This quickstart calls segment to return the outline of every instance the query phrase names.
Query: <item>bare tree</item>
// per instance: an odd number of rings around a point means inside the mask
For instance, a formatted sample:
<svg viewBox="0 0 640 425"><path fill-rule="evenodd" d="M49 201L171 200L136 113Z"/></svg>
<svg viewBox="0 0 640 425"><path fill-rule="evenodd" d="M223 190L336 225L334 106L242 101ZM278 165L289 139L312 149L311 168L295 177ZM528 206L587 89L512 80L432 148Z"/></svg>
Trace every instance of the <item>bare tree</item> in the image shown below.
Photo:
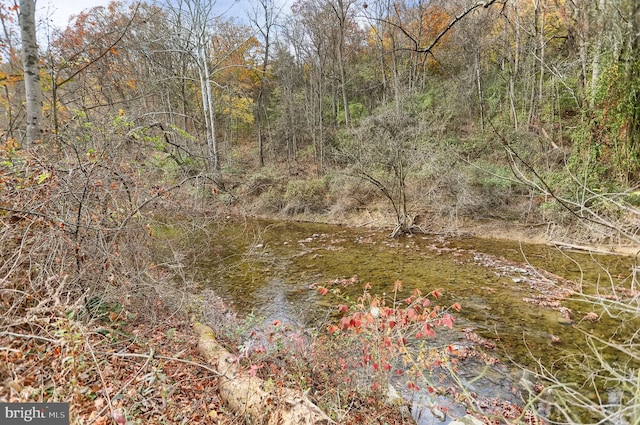
<svg viewBox="0 0 640 425"><path fill-rule="evenodd" d="M340 143L336 151L337 157L343 162L350 165L350 174L366 181L375 186L383 195L391 206L395 217L395 227L391 235L392 237L411 232L414 220L408 208L407 191L406 183L411 170L422 158L419 152L421 133L420 122L408 113L399 113L394 109L385 108L377 114L364 120L358 130L354 130L351 137L347 138Z"/></svg>
<svg viewBox="0 0 640 425"><path fill-rule="evenodd" d="M259 33L263 47L262 64L259 72L260 80L256 105L256 117L259 165L264 167L264 144L263 125L266 118L266 107L265 103L267 70L270 60L270 52L273 42L273 31L278 23L279 15L282 7L276 5L275 0L254 0L253 8L253 12L249 18L252 24Z"/></svg>
<svg viewBox="0 0 640 425"><path fill-rule="evenodd" d="M218 144L216 136L216 125L212 85L213 85L210 53L212 28L217 17L214 8L216 3L202 0L177 0L168 4L168 8L172 15L170 19L175 27L176 44L180 44L180 49L190 53L195 62L197 68L200 86L207 147L209 159L209 164L214 171L218 171L220 166L219 159Z"/></svg>
<svg viewBox="0 0 640 425"><path fill-rule="evenodd" d="M331 17L332 11L327 8L325 3L320 4L310 0L294 4L293 8L294 14L293 18L285 30L285 34L295 53L295 59L305 67L305 79L307 83L305 90L305 114L307 130L312 140L315 157L317 174L321 174L325 164L325 147L327 135L327 125L325 101L330 89L327 79L332 58L331 44L335 31Z"/></svg>
<svg viewBox="0 0 640 425"><path fill-rule="evenodd" d="M334 4L333 0L328 2L336 17L338 25L337 27L338 31L336 45L336 54L338 65L340 84L340 88L342 97L344 114L345 125L349 127L351 123L348 94L347 96L347 80L345 68L345 41L347 28L350 22L349 10L356 0L336 0Z"/></svg>

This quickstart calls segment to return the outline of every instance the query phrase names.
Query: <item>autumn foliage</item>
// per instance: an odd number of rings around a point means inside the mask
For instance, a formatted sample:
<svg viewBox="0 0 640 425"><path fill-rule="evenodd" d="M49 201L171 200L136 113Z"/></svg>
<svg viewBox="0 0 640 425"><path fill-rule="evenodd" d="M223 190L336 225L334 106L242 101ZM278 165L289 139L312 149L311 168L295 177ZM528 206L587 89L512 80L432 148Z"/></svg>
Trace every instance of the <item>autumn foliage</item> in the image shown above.
<svg viewBox="0 0 640 425"><path fill-rule="evenodd" d="M455 320L451 312L460 310L460 304L456 303L449 308L444 308L433 303L442 295L438 289L424 296L419 289L413 290L410 296L402 299L402 281L394 281L393 292L388 295L372 295L370 284L365 284L363 293L357 300L337 305L337 313L340 317L337 323L327 325L326 330L329 335L346 346L356 347L359 354L343 361L343 369L351 368L362 371L354 377L345 377L346 380L360 386L370 386L368 391L388 397L388 387L399 383L408 390L417 391L427 388L429 393L434 393L440 384L439 373L445 365L454 367L457 361L453 355L454 349L449 345L440 346L436 340L436 332L440 329L453 329ZM333 296L343 297L342 291L337 287L331 290ZM328 296L329 290L324 287L318 287L318 293Z"/></svg>

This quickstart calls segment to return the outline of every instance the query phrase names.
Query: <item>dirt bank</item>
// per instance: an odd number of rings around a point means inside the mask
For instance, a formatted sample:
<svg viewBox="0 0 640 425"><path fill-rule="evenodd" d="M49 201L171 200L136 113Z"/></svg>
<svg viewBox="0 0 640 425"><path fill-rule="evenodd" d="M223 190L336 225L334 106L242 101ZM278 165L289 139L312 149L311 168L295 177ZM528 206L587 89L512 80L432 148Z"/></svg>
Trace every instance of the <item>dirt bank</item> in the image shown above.
<svg viewBox="0 0 640 425"><path fill-rule="evenodd" d="M576 224L562 225L548 222L532 223L523 223L516 221L493 219L476 219L465 217L443 217L436 214L423 213L417 215L415 220L419 230L429 233L455 236L460 235L513 241L534 244L556 246L560 249L630 256L634 256L640 254L640 246L634 245L623 239L607 243L598 240ZM294 215L278 214L269 215L257 214L259 218L317 222L352 227L366 227L393 230L393 218L381 208L372 207L347 214L333 214L329 212L322 214L298 214Z"/></svg>

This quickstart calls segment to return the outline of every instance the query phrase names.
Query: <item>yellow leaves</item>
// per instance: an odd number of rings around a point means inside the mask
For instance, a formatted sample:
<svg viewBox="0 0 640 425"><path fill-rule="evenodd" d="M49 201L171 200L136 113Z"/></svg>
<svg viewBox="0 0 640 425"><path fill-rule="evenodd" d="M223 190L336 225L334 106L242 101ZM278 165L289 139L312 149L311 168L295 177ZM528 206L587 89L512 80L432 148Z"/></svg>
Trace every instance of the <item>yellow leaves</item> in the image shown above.
<svg viewBox="0 0 640 425"><path fill-rule="evenodd" d="M51 177L51 173L47 171L43 171L37 178L37 184L40 185L44 183L46 181Z"/></svg>
<svg viewBox="0 0 640 425"><path fill-rule="evenodd" d="M432 39L441 33L453 18L445 11L443 9L436 6L432 6L427 9L422 16L422 21L421 23L422 27L426 32L427 38Z"/></svg>
<svg viewBox="0 0 640 425"><path fill-rule="evenodd" d="M137 80L135 79L127 79L126 78L125 83L130 89L135 90L137 86Z"/></svg>
<svg viewBox="0 0 640 425"><path fill-rule="evenodd" d="M23 80L23 78L22 74L18 73L19 74L3 72L0 71L0 85L3 86L12 86L19 82Z"/></svg>
<svg viewBox="0 0 640 425"><path fill-rule="evenodd" d="M225 105L223 109L223 113L229 116L233 119L245 124L251 124L254 122L253 105L254 104L253 99L246 97L242 97L234 95L223 94L222 99Z"/></svg>
<svg viewBox="0 0 640 425"><path fill-rule="evenodd" d="M2 150L6 152L11 152L18 148L19 144L17 140L13 138L8 138L2 147Z"/></svg>

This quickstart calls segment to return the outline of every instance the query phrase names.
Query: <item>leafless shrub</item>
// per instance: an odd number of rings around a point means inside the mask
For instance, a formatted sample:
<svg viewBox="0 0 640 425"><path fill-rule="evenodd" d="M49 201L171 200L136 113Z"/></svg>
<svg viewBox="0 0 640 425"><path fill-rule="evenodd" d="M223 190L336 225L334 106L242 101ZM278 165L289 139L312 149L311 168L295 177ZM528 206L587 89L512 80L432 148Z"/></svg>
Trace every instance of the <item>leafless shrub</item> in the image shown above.
<svg viewBox="0 0 640 425"><path fill-rule="evenodd" d="M323 178L319 179L297 180L289 180L284 198L286 202L285 212L289 214L322 212L327 206L327 201L328 189L326 179Z"/></svg>
<svg viewBox="0 0 640 425"><path fill-rule="evenodd" d="M332 200L331 215L354 212L373 203L378 196L378 191L371 185L360 179L348 176L338 175L332 179L330 190Z"/></svg>
<svg viewBox="0 0 640 425"><path fill-rule="evenodd" d="M157 153L153 146L130 143L125 131L116 125L100 127L87 121L69 129L54 142L43 144L32 150L17 150L9 145L1 152L0 173L0 256L1 308L0 326L6 329L33 323L35 319L58 309L77 316L93 317L135 306L141 312L151 312L167 289L158 284L167 280L162 270L153 267L151 230L147 217L159 214L180 196L182 190L192 191L203 182L196 176L172 173L170 180L151 160Z"/></svg>

